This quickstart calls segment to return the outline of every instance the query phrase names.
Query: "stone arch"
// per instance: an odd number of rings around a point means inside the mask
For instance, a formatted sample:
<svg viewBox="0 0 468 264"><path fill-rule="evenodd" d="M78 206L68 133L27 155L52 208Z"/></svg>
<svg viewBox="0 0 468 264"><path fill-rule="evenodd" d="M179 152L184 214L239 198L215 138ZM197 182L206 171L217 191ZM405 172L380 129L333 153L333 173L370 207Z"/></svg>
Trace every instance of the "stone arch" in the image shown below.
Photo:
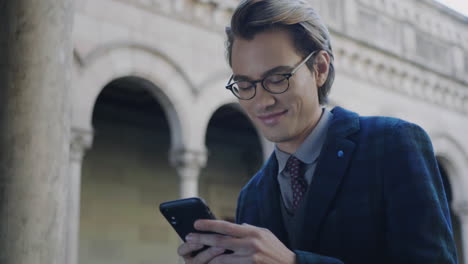
<svg viewBox="0 0 468 264"><path fill-rule="evenodd" d="M466 171L466 164L468 160L467 155L463 150L460 145L456 140L451 137L447 135L440 134L431 135L432 142L434 147L435 153L438 159L438 160L447 172L448 176L448 179L451 184L453 196L453 203L463 202L468 200L468 196L464 190L468 184L467 179L463 176L463 172Z"/></svg>
<svg viewBox="0 0 468 264"><path fill-rule="evenodd" d="M74 59L79 66L83 67L91 63L95 60L99 59L99 57L104 56L111 50L124 49L130 49L139 51L158 58L163 60L175 70L179 73L181 78L185 81L194 94L197 91L195 87L190 80L190 79L183 69L170 57L162 51L156 48L136 42L125 41L123 42L114 42L102 45L94 49L83 57L75 48L73 54Z"/></svg>
<svg viewBox="0 0 468 264"><path fill-rule="evenodd" d="M217 99L204 109L204 115L208 121L199 127L204 136L203 141L208 151L207 165L202 172L200 178L200 195L206 199L216 214L222 219L229 221L234 221L235 201L241 188L258 170L263 162L263 148L262 143L259 139L258 132L241 110L237 100L229 91L222 91L222 88L217 88L228 95L224 100ZM219 173L221 167L222 173ZM228 103L220 103L224 101Z"/></svg>
<svg viewBox="0 0 468 264"><path fill-rule="evenodd" d="M95 102L101 91L107 84L116 79L127 76L132 76L144 79L153 84L151 92L164 109L171 131L171 144L173 149L183 149L188 137L186 126L190 105L193 99L194 86L178 65L165 54L155 49L141 44L127 42L113 43L101 46L84 56L75 51L74 55L75 59L74 67L79 66L79 69L74 69L75 74L73 84L72 95L74 100L72 120L72 127L92 131L92 115Z"/></svg>
<svg viewBox="0 0 468 264"><path fill-rule="evenodd" d="M178 198L180 183L176 168L168 163L167 156L171 146L169 123L162 106L150 92L154 85L145 79L131 76L119 78L106 85L99 95L93 111L93 126L95 130L94 145L83 160L81 177L78 185L81 190L79 223L80 229L79 237L80 245L79 250L82 263L110 262L135 263L154 258L156 263L177 263L177 257L164 254L171 248L177 247L178 239L165 224L163 217L156 215L150 224L145 213L153 211L155 204ZM156 254L137 252L144 246L155 245ZM123 247L129 254L119 255ZM109 249L107 254L101 255L103 248ZM153 235L142 238L141 233Z"/></svg>
<svg viewBox="0 0 468 264"><path fill-rule="evenodd" d="M206 133L210 119L217 110L224 105L233 104L237 104L238 102L236 98L229 91L224 88L227 80L229 77L229 73L227 72L224 74L220 74L218 79L211 79L210 85L208 82L204 89L202 89L196 98L194 108L196 109L196 113L198 113L198 117L196 121L192 123L193 127L194 137L200 139L199 142L205 146L205 139Z"/></svg>
<svg viewBox="0 0 468 264"><path fill-rule="evenodd" d="M225 74L219 74L220 77L216 79L211 78L211 85L207 85L200 93L196 100L196 105L197 113L200 113L200 117L197 121L196 128L197 134L197 138L201 138L204 146L207 145L205 141L209 123L215 112L223 106L230 105L239 110L240 113L244 113L243 112L238 103L238 99L228 90L224 88L231 73L226 71ZM255 130L258 136L258 139L262 146L262 152L265 157L270 153L272 148L268 141L266 141L256 127L252 123L252 126ZM246 119L250 122L250 120L246 115Z"/></svg>
<svg viewBox="0 0 468 264"><path fill-rule="evenodd" d="M448 201L450 204L450 211L453 234L458 253L458 260L461 264L465 258L466 260L466 250L465 250L467 242L466 237L467 229L466 225L467 199L466 195L464 191L466 185L466 180L461 173L466 170L462 167L466 162L466 155L456 141L448 136L442 135L440 136L435 136L432 141L434 145L439 167L446 191Z"/></svg>
<svg viewBox="0 0 468 264"><path fill-rule="evenodd" d="M201 87L206 87L201 92L197 98L197 104L199 107L199 112L202 113L203 120L198 125L199 132L204 144L206 144L205 140L209 122L217 110L226 105L230 105L238 109L242 114L243 112L238 103L238 99L235 98L229 90L225 89L225 86L232 73L230 71L219 71L212 74L202 82ZM256 127L252 123L252 126L255 130L258 136L258 139L262 147L262 153L265 162L269 158L274 148L274 144L263 137ZM214 97L218 100L213 100ZM245 117L249 120L247 116Z"/></svg>

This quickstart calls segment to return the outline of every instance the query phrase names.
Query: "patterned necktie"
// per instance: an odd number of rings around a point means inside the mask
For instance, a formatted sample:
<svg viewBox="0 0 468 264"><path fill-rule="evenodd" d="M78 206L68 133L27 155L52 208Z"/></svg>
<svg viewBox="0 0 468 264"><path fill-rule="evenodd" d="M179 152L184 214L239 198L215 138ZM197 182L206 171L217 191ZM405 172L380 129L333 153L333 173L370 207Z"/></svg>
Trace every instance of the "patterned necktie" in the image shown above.
<svg viewBox="0 0 468 264"><path fill-rule="evenodd" d="M303 164L300 160L295 157L291 155L287 162L286 166L286 170L288 171L291 178L291 185L293 193L293 210L295 211L307 190L307 183L304 177L302 169Z"/></svg>

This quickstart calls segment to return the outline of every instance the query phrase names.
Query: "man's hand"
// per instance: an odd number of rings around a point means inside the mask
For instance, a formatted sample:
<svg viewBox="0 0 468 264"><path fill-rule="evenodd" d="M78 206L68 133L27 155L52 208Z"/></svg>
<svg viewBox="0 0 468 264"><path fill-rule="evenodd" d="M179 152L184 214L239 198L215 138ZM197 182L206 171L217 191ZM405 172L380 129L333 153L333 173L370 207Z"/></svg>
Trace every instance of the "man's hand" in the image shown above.
<svg viewBox="0 0 468 264"><path fill-rule="evenodd" d="M191 256L193 252L203 248L205 245L195 243L191 243L187 241L187 243L184 243L178 247L178 254L183 257L185 264L202 264L209 263L213 258L222 254L226 251L224 248L211 247L198 253L195 257Z"/></svg>
<svg viewBox="0 0 468 264"><path fill-rule="evenodd" d="M258 264L262 263L269 264L295 264L295 254L285 246L267 229L261 228L246 224L239 225L217 220L200 220L195 223L195 229L202 231L212 231L223 235L203 234L191 234L186 237L187 242L181 245L178 250L179 255L182 256L187 264L208 264L253 263ZM191 252L200 249L204 244L212 247L203 251L194 257L190 257ZM232 250L233 254L223 254L226 249Z"/></svg>

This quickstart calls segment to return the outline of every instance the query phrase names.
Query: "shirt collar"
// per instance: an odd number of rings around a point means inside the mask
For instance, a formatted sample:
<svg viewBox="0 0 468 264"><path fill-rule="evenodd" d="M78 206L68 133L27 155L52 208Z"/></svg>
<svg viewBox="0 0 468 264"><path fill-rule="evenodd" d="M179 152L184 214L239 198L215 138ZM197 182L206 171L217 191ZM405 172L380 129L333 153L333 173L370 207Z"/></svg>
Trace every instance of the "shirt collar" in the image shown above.
<svg viewBox="0 0 468 264"><path fill-rule="evenodd" d="M311 164L317 160L326 137L328 127L333 115L329 110L323 108L321 117L315 127L296 151L293 155L304 163L307 164ZM275 144L275 152L277 160L278 160L279 172L283 171L286 165L287 161L291 155L287 153L282 151Z"/></svg>

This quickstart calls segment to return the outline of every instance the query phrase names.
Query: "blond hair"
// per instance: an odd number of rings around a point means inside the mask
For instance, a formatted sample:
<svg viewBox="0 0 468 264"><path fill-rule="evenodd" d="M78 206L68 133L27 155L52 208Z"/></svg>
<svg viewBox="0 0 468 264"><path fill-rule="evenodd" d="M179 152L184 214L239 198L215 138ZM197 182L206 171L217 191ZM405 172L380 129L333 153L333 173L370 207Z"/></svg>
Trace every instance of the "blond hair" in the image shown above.
<svg viewBox="0 0 468 264"><path fill-rule="evenodd" d="M243 0L236 9L232 17L230 27L226 27L227 41L227 58L231 67L232 65L232 48L235 38L240 38L250 40L257 34L268 30L277 29L285 29L292 37L297 53L304 57L316 50L324 50L330 55L330 63L329 72L326 82L318 89L319 100L320 104L325 104L334 79L334 58L331 44L329 31L316 12L306 0ZM309 60L307 64L308 68L313 71L314 60Z"/></svg>

